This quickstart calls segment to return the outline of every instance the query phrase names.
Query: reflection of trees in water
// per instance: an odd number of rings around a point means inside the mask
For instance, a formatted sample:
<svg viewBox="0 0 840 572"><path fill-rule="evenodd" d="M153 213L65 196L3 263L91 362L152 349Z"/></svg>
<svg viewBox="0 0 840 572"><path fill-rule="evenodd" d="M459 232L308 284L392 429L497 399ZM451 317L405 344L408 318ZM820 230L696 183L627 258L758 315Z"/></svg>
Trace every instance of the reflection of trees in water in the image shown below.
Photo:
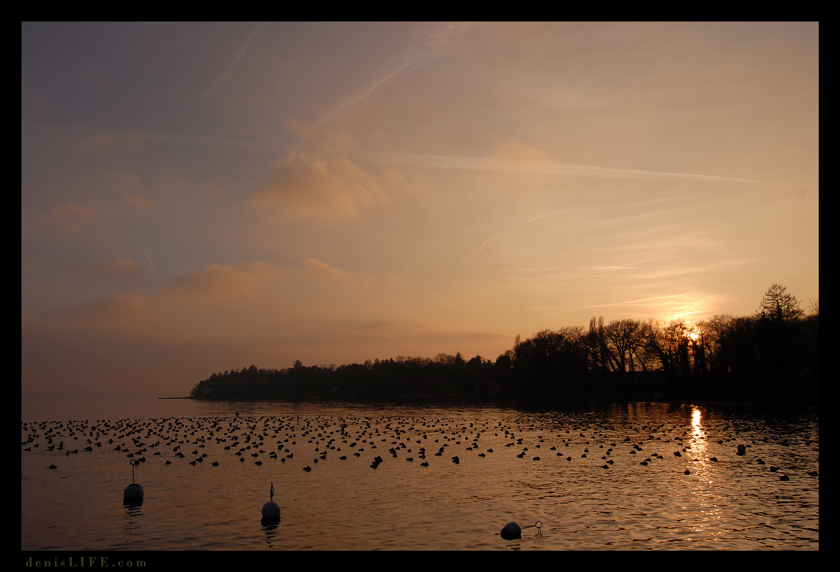
<svg viewBox="0 0 840 572"><path fill-rule="evenodd" d="M362 400L429 398L450 398L493 401L515 400L553 405L571 399L630 400L658 400L710 399L744 401L787 401L798 399L814 402L818 399L819 356L819 306L816 300L808 313L801 309L800 302L780 285L772 285L762 299L755 315L738 317L719 315L707 320L691 321L680 319L669 321L623 319L605 323L603 317L593 317L587 330L579 326L540 331L524 341L517 336L515 346L492 361L477 355L468 360L460 355L439 354L433 358L399 356L360 364L306 366L297 360L292 368L280 370L259 369L254 366L211 375L193 388L192 397L215 399L319 399Z"/></svg>

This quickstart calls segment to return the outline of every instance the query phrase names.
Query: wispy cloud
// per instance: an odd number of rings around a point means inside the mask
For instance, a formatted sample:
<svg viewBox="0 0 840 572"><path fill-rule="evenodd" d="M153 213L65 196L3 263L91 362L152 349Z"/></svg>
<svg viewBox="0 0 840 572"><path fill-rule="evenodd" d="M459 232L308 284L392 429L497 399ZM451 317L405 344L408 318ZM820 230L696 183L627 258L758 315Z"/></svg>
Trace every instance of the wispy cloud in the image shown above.
<svg viewBox="0 0 840 572"><path fill-rule="evenodd" d="M605 308L627 306L646 306L665 300L694 296L697 294L691 293L678 294L619 301L607 303L572 307L564 307L558 308L553 311L539 315L538 317L542 318L555 315L583 310L587 310Z"/></svg>
<svg viewBox="0 0 840 572"><path fill-rule="evenodd" d="M99 218L96 212L92 207L73 204L64 204L53 209L49 213L45 214L40 217L43 222L50 227L63 233L86 237L97 238L102 236L102 232L94 228L98 226Z"/></svg>
<svg viewBox="0 0 840 572"><path fill-rule="evenodd" d="M118 258L94 264L83 265L77 268L77 272L81 274L110 277L129 282L140 282L141 278L137 271L136 265L133 259Z"/></svg>
<svg viewBox="0 0 840 572"><path fill-rule="evenodd" d="M268 174L266 183L261 185L250 197L248 205L258 211L292 219L326 222L356 218L362 210L389 203L390 199L388 191L388 176L379 177L365 171L344 157L326 159L318 155L291 152Z"/></svg>

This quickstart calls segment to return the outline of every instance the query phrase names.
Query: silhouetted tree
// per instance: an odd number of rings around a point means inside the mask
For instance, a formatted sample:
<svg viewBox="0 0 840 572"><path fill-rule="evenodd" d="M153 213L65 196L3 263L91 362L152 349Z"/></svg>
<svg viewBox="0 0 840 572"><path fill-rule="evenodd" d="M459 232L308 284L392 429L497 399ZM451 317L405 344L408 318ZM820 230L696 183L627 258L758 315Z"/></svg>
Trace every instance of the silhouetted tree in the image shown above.
<svg viewBox="0 0 840 572"><path fill-rule="evenodd" d="M798 320L804 317L804 312L801 308L801 303L792 294L788 293L786 287L779 284L773 284L764 295L760 304L758 312L759 316L763 316L771 321L775 321L790 322Z"/></svg>
<svg viewBox="0 0 840 572"><path fill-rule="evenodd" d="M640 322L630 319L612 321L604 329L604 333L608 342L609 354L609 361L614 372L618 373L619 377L623 379L628 372L635 372L635 357L644 340L643 333Z"/></svg>
<svg viewBox="0 0 840 572"><path fill-rule="evenodd" d="M605 331L603 317L596 318L593 316L590 321L589 329L587 335L587 341L589 345L589 352L591 364L590 368L592 372L599 376L604 376L609 372L613 370L611 366L610 352Z"/></svg>
<svg viewBox="0 0 840 572"><path fill-rule="evenodd" d="M556 398L568 391L570 386L581 382L588 375L589 349L586 337L581 327L570 327L558 331L544 330L537 333L534 337L519 343L514 350L513 365L517 385L522 396L528 399Z"/></svg>
<svg viewBox="0 0 840 572"><path fill-rule="evenodd" d="M497 357L495 364L477 355L467 362L460 354L439 353L434 359L406 356L339 366L334 364L306 367L297 359L291 368L280 370L257 369L255 365L213 374L195 385L190 396L205 399L290 399L316 397L335 399L376 399L421 394L439 397L486 399L518 397L550 404L569 398L604 399L647 399L664 391L676 399L710 397L753 399L767 397L784 402L801 392L812 400L818 396L819 354L819 308L817 300L806 315L797 299L779 285L773 285L765 294L755 315L735 318L721 315L691 324L683 320L661 321L614 320L605 326L603 318L591 318L588 331L578 326L542 331L522 342L518 335L514 347Z"/></svg>

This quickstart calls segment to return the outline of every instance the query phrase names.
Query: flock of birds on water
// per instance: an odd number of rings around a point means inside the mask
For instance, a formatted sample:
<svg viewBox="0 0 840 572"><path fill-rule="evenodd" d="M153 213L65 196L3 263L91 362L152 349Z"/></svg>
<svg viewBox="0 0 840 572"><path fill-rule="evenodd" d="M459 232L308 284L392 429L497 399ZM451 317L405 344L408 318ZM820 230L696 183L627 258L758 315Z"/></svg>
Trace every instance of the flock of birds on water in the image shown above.
<svg viewBox="0 0 840 572"><path fill-rule="evenodd" d="M443 418L284 416L241 417L237 414L231 417L95 420L21 422L23 454L46 452L52 455L82 455L105 448L136 464L145 463L148 458L165 458L164 464L185 463L218 467L223 463L253 464L258 467L271 463L294 465L306 472L312 472L321 462L364 460L375 470L389 458L414 463L426 469L433 462L445 461L456 464L471 457L484 459L509 453L483 445L492 434L494 443L515 451L516 458L534 462L588 463L594 468L609 470L615 466L632 464L643 468L663 461L668 456L685 460L677 465L687 475L691 475L691 462L707 461L716 464L719 458L698 453L697 435L691 425L637 423L617 429L604 424L574 424L549 430L533 423L473 422ZM779 480L788 481L792 472L818 478L820 472L792 466L781 467L749 453L754 443L739 443L732 427L729 436L718 435L716 453L730 460L740 457L779 475ZM804 439L804 445L818 452L818 437ZM57 458L48 469L59 470ZM772 459L781 466L784 459Z"/></svg>

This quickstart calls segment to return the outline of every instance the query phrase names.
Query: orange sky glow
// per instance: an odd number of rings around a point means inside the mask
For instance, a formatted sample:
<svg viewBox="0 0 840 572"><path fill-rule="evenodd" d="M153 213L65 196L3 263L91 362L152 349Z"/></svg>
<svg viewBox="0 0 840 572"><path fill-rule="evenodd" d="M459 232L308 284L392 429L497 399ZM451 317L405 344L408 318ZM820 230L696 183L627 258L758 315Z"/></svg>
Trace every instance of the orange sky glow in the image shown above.
<svg viewBox="0 0 840 572"><path fill-rule="evenodd" d="M818 23L239 23L23 23L22 32L22 384L24 391L100 391L147 395L177 395L212 373L254 365L265 368L352 363L399 356L478 355L491 360L540 330L589 325L590 317L701 320L717 314L752 315L770 284L783 283L805 306L819 298Z"/></svg>

